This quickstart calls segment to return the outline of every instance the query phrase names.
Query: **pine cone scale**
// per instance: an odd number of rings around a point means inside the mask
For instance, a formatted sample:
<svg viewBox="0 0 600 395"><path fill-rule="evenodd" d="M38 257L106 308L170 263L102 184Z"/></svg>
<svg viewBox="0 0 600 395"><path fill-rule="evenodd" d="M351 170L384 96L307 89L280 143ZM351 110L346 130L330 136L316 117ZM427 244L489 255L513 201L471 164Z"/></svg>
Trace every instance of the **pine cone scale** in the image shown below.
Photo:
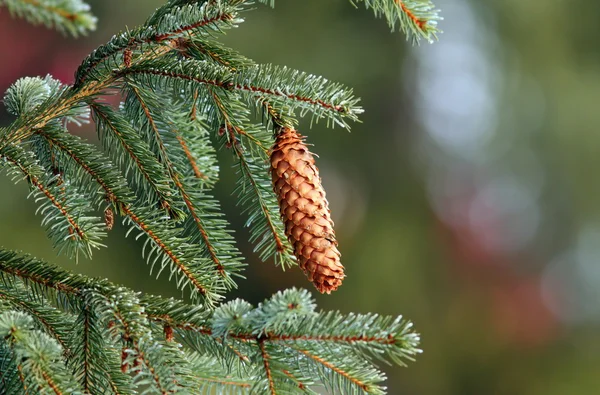
<svg viewBox="0 0 600 395"><path fill-rule="evenodd" d="M345 276L343 267L340 262L341 255L338 250L327 200L313 156L299 134L294 129L286 128L278 135L271 154L271 171L274 190L278 198L282 218L285 224L285 232L294 248L294 253L298 260L300 267L321 293L329 293L337 289Z"/></svg>

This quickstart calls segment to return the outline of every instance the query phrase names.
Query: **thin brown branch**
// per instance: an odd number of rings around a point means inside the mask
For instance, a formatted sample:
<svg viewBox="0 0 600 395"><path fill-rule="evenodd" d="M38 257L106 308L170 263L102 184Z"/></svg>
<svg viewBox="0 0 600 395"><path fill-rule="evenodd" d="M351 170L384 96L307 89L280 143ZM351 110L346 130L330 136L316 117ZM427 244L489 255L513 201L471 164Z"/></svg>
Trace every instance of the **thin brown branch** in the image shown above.
<svg viewBox="0 0 600 395"><path fill-rule="evenodd" d="M247 138L260 149L265 153L269 153L269 148L265 147L262 142L255 137L244 130L238 127L232 126L234 125L229 124L229 125L235 132L236 133L243 136Z"/></svg>
<svg viewBox="0 0 600 395"><path fill-rule="evenodd" d="M298 388L303 389L307 388L306 387L304 383L303 383L292 374L292 373L285 369L283 369L282 372L298 385Z"/></svg>
<svg viewBox="0 0 600 395"><path fill-rule="evenodd" d="M396 340L392 334L380 337L374 336L347 336L325 335L293 335L277 334L268 332L262 336L263 341L274 342L305 341L337 342L350 344L359 342L366 343L374 343L388 345L395 344ZM167 315L153 315L151 314L147 316L151 320L164 325L166 324L175 328L197 332L211 336L213 335L211 328L204 326L188 322L176 320ZM243 341L250 341L257 340L257 336L250 333L239 333L229 333L225 337Z"/></svg>
<svg viewBox="0 0 600 395"><path fill-rule="evenodd" d="M359 342L368 343L374 343L391 345L395 343L396 341L393 335L383 337L367 336L328 336L320 335L316 336L304 335L278 335L270 334L268 337L270 341L315 341L332 342L355 343Z"/></svg>
<svg viewBox="0 0 600 395"><path fill-rule="evenodd" d="M193 98L192 109L190 113L190 118L193 122L194 121L197 119L197 102L199 94L198 89L195 89L194 92Z"/></svg>
<svg viewBox="0 0 600 395"><path fill-rule="evenodd" d="M81 291L78 289L65 284L61 282L57 282L38 275L33 274L9 267L4 266L0 260L0 270L6 273L35 283L41 285L45 287L51 288L61 292L66 293L73 295L80 295Z"/></svg>
<svg viewBox="0 0 600 395"><path fill-rule="evenodd" d="M266 350L265 343L265 339L259 339L258 342L266 373L267 379L269 383L269 388L271 395L276 395L275 383L272 376L269 359L270 358Z"/></svg>
<svg viewBox="0 0 600 395"><path fill-rule="evenodd" d="M270 231L276 244L276 250L281 253L286 252L287 247L282 240L277 231L276 226L271 215L271 211L267 207L262 198L259 198L259 202L264 216L267 222ZM248 174L252 174L247 161L240 149L236 147L235 150L238 155L240 162L245 168ZM249 180L252 186L256 190L257 196L260 192L258 186L254 177L250 177Z"/></svg>
<svg viewBox="0 0 600 395"><path fill-rule="evenodd" d="M146 41L147 42L155 41L156 42L160 42L173 37L179 34L193 30L216 22L223 21L229 21L233 19L233 15L230 13L224 13L219 15L212 18L201 20L189 25L184 26L178 29L168 33L154 36Z"/></svg>
<svg viewBox="0 0 600 395"><path fill-rule="evenodd" d="M200 294L206 295L207 291L189 270L185 265L164 243L150 228L147 224L140 219L129 207L123 206L123 210L131 219L135 223L146 233L171 260L189 280Z"/></svg>
<svg viewBox="0 0 600 395"><path fill-rule="evenodd" d="M370 388L369 385L363 382L352 376L343 370L337 367L331 363L320 357L312 354L310 352L292 347L289 347L294 350L308 357L318 363L347 379L359 387L364 391L368 393Z"/></svg>
<svg viewBox="0 0 600 395"><path fill-rule="evenodd" d="M177 175L169 159L168 153L161 136L153 116L148 106L145 102L140 93L138 89L134 86L129 85L129 87L135 96L141 107L155 136L155 140L159 147L160 152L163 158L162 159L166 162L167 168L172 178L177 176Z"/></svg>
<svg viewBox="0 0 600 395"><path fill-rule="evenodd" d="M175 40L170 40L174 37L185 32L190 32L204 26L221 21L231 20L233 16L227 12L209 19L201 20L189 25L184 26L172 32L163 34L158 34L150 37L144 40L136 39L132 38L126 45L114 48L103 56L97 59L86 67L85 73L81 74L75 84L75 86L79 85L86 79L90 72L94 70L98 65L107 59L123 51L125 53L130 53L135 50L143 44L155 43L160 44L165 44L171 50L177 47ZM130 64L125 66L129 68ZM168 39L170 41L165 43Z"/></svg>
<svg viewBox="0 0 600 395"><path fill-rule="evenodd" d="M211 51L210 51L203 46L199 45L196 45L196 47L199 51L203 53L212 59L219 64L220 64L229 68L233 71L237 71L236 70L235 68L230 66L230 62L229 62L225 60L216 53Z"/></svg>
<svg viewBox="0 0 600 395"><path fill-rule="evenodd" d="M20 381L22 382L24 391L26 395L28 395L28 388L25 382L25 377L22 370L22 366L21 364L17 364L17 369Z"/></svg>
<svg viewBox="0 0 600 395"><path fill-rule="evenodd" d="M117 200L113 190L107 185L103 178L99 175L90 167L86 161L81 158L66 145L62 142L51 135L42 130L38 130L38 134L45 138L64 152L84 170L88 174L105 190L108 198L110 201Z"/></svg>
<svg viewBox="0 0 600 395"><path fill-rule="evenodd" d="M247 356L243 354L238 350L230 344L227 344L228 348L235 354L237 355L240 360L246 363L249 363L250 361L251 360ZM219 344L224 344L222 339L217 339L217 342L221 343Z"/></svg>
<svg viewBox="0 0 600 395"><path fill-rule="evenodd" d="M63 394L59 387L57 385L48 374L44 371L42 371L42 375L44 379L50 388L54 391L55 395L61 395Z"/></svg>
<svg viewBox="0 0 600 395"><path fill-rule="evenodd" d="M427 21L418 19L414 14L405 4L402 0L394 0L395 2L408 17L410 19L417 25L420 30L424 31L427 23Z"/></svg>
<svg viewBox="0 0 600 395"><path fill-rule="evenodd" d="M139 345L138 343L134 341L134 347L139 356L145 364L153 379L160 391L162 395L166 395L170 393L170 392L163 388L162 384L160 383L160 379L154 368L151 366L150 361L146 358L144 353L139 349Z"/></svg>
<svg viewBox="0 0 600 395"><path fill-rule="evenodd" d="M216 383L224 385L233 386L244 388L249 388L252 386L251 385L247 383L243 383L232 381L221 380L214 378L212 378L198 377L199 380L204 381Z"/></svg>
<svg viewBox="0 0 600 395"><path fill-rule="evenodd" d="M313 105L317 105L324 108L329 110L333 110L341 113L345 113L348 111L342 106L336 105L332 105L332 104L320 99L314 99L306 97L301 95L289 94L285 94L281 92L266 88L249 85L236 84L232 83L228 83L226 86L233 89L247 91L255 93L259 93L268 95L273 96L286 97L293 100L308 103Z"/></svg>
<svg viewBox="0 0 600 395"><path fill-rule="evenodd" d="M57 180L56 181L56 185L61 187L59 191L62 198L63 205L66 201L66 188L64 184L64 180L62 179L62 175L58 169L56 160L56 156L51 142L49 142L49 149L51 154L50 156L50 160L53 172L56 176Z"/></svg>
<svg viewBox="0 0 600 395"><path fill-rule="evenodd" d="M53 13L61 17L70 21L74 21L77 20L78 15L74 13L71 13L61 8L53 6L47 4L43 4L36 0L19 0L22 2L45 10L51 13Z"/></svg>
<svg viewBox="0 0 600 395"><path fill-rule="evenodd" d="M271 118L272 122L279 128L283 128L286 126L286 122L282 120L281 115L273 107L267 100L262 100L261 103Z"/></svg>
<svg viewBox="0 0 600 395"><path fill-rule="evenodd" d="M29 172L22 164L12 158L4 155L4 158L15 166L18 167L31 183L34 186L44 194L52 204L54 206L59 210L61 214L68 222L72 230L78 235L81 240L85 240L87 237L79 225L69 213L67 208L61 203L57 197L38 180L38 178L31 174Z"/></svg>
<svg viewBox="0 0 600 395"><path fill-rule="evenodd" d="M189 148L184 138L175 130L176 138L180 144L193 171L196 178L207 180L209 176L207 176L201 172L198 166L195 158Z"/></svg>
<svg viewBox="0 0 600 395"><path fill-rule="evenodd" d="M332 104L320 99L315 99L300 95L286 93L248 84L236 84L232 82L226 82L217 80L205 79L171 71L159 70L137 70L127 69L114 73L118 77L126 75L145 74L155 75L180 79L186 80L217 87L224 89L244 91L279 97L285 97L292 100L303 102L318 106L330 110L336 111L342 113L346 113L347 109L342 106Z"/></svg>
<svg viewBox="0 0 600 395"><path fill-rule="evenodd" d="M116 395L120 395L120 391L119 393L118 389L113 381L111 379L110 384L112 392Z"/></svg>
<svg viewBox="0 0 600 395"><path fill-rule="evenodd" d="M83 382L84 390L91 394L90 387L90 373L89 375L90 364L88 358L90 352L89 345L90 321L89 312L87 304L83 306L83 313L85 318L83 327L84 342L83 340L84 346L83 353L84 363L83 370L84 368L83 377ZM112 386L112 379L111 384Z"/></svg>

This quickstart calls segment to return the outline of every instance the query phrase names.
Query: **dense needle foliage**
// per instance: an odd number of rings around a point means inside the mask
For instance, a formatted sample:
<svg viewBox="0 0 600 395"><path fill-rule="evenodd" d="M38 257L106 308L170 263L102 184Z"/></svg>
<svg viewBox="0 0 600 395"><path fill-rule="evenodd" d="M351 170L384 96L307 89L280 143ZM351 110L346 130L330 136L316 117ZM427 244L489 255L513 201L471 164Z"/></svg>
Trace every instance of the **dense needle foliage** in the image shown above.
<svg viewBox="0 0 600 395"><path fill-rule="evenodd" d="M287 289L255 307L242 300L225 301L226 292L236 286L245 264L218 203L210 194L218 176L216 150L228 150L234 158L239 180L236 192L259 256L285 268L296 265L296 259L286 238L269 174L268 152L278 132L296 124L295 114L347 128L362 111L351 89L319 77L283 67L257 64L218 42L218 34L242 22L241 13L257 5L245 0L171 0L154 12L143 26L118 34L90 54L77 70L74 85L67 86L52 78L22 78L7 90L3 102L16 119L11 126L0 130L0 168L16 181L27 181L44 225L58 252L76 258L81 255L91 258L117 219L123 221L133 235L144 240L143 254L152 272L172 279L192 303L143 295L103 280L86 278L22 254L0 248L0 394L45 393L58 394L201 393L315 393L320 387L335 393L384 393L384 376L374 363L386 360L400 365L418 353L418 336L403 318L319 312L307 290ZM0 0L15 15L77 36L94 28L96 22L87 5L79 0ZM363 0L364 5L415 40L436 38L437 11L429 1ZM95 123L101 148L69 133L68 125L91 121ZM117 94L123 99L117 109L107 104L102 97Z"/></svg>

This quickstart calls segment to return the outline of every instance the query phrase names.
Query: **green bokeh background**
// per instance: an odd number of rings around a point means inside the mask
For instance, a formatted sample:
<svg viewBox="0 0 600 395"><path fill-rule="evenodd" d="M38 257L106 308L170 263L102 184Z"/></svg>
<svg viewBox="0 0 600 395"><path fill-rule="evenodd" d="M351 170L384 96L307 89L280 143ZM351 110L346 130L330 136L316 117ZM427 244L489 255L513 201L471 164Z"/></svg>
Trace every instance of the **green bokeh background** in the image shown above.
<svg viewBox="0 0 600 395"><path fill-rule="evenodd" d="M555 395L599 393L600 384L600 286L599 237L600 196L596 170L600 164L600 110L600 50L598 44L600 5L592 1L523 0L487 1L445 0L436 2L445 17L439 43L414 48L359 4L358 10L345 0L279 1L275 10L260 5L244 15L246 22L226 35L224 41L255 61L289 66L353 86L365 109L362 122L352 125L352 133L303 122L301 130L313 145L328 194L348 276L340 290L329 296L315 295L321 308L399 315L411 319L422 336L423 354L407 368L387 367L389 394L426 395ZM141 23L163 1L89 0L99 20L98 31L77 40L10 18L4 9L0 10L0 88L3 92L18 77L50 73L68 83L82 58L118 31ZM92 261L73 262L55 255L41 227L24 183L15 186L5 177L0 178L0 245L28 252L78 272L98 276L147 292L179 296L166 278L152 279L140 255L140 243L122 237L125 230L118 227L108 235L109 248L98 252ZM284 287L311 287L299 270L282 271L269 262L259 262L253 254L233 195L234 176L224 152L218 195L249 263L247 278L230 297L242 296L255 304ZM522 181L521 191L537 191L529 209L509 211L523 202L518 193L504 193L480 206L479 189L498 176ZM533 231L508 243L501 242L522 231L524 224L534 223ZM93 128L85 127L75 132L94 140ZM474 120L481 118L487 134L482 137ZM1 109L0 125L7 125L12 119ZM527 221L535 211L537 220Z"/></svg>

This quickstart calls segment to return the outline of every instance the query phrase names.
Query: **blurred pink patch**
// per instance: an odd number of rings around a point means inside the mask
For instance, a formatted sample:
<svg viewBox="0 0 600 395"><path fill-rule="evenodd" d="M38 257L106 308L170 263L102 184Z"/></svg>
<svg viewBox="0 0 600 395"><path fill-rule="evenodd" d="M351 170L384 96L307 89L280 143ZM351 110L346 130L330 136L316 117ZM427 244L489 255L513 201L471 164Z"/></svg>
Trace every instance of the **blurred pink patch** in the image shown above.
<svg viewBox="0 0 600 395"><path fill-rule="evenodd" d="M4 9L0 13L0 52L3 56L8 56L8 61L4 61L0 62L0 92L3 94L6 89L17 79L24 76L39 75L46 75L49 71L49 64L55 55L49 50L55 47L54 41L61 37L60 35L43 27L35 27L20 19L13 19Z"/></svg>
<svg viewBox="0 0 600 395"><path fill-rule="evenodd" d="M552 313L545 304L539 276L535 274L523 274L517 270L529 259L524 256L511 256L486 249L482 244L478 234L448 226L440 220L439 225L440 235L448 248L449 261L454 263L452 274L456 276L461 288L468 287L467 293L480 295L473 302L473 306L486 305L485 310L480 313L480 319L489 321L483 327L493 327L495 337L501 342L518 347L540 347L556 340L561 330L561 324L557 316Z"/></svg>

